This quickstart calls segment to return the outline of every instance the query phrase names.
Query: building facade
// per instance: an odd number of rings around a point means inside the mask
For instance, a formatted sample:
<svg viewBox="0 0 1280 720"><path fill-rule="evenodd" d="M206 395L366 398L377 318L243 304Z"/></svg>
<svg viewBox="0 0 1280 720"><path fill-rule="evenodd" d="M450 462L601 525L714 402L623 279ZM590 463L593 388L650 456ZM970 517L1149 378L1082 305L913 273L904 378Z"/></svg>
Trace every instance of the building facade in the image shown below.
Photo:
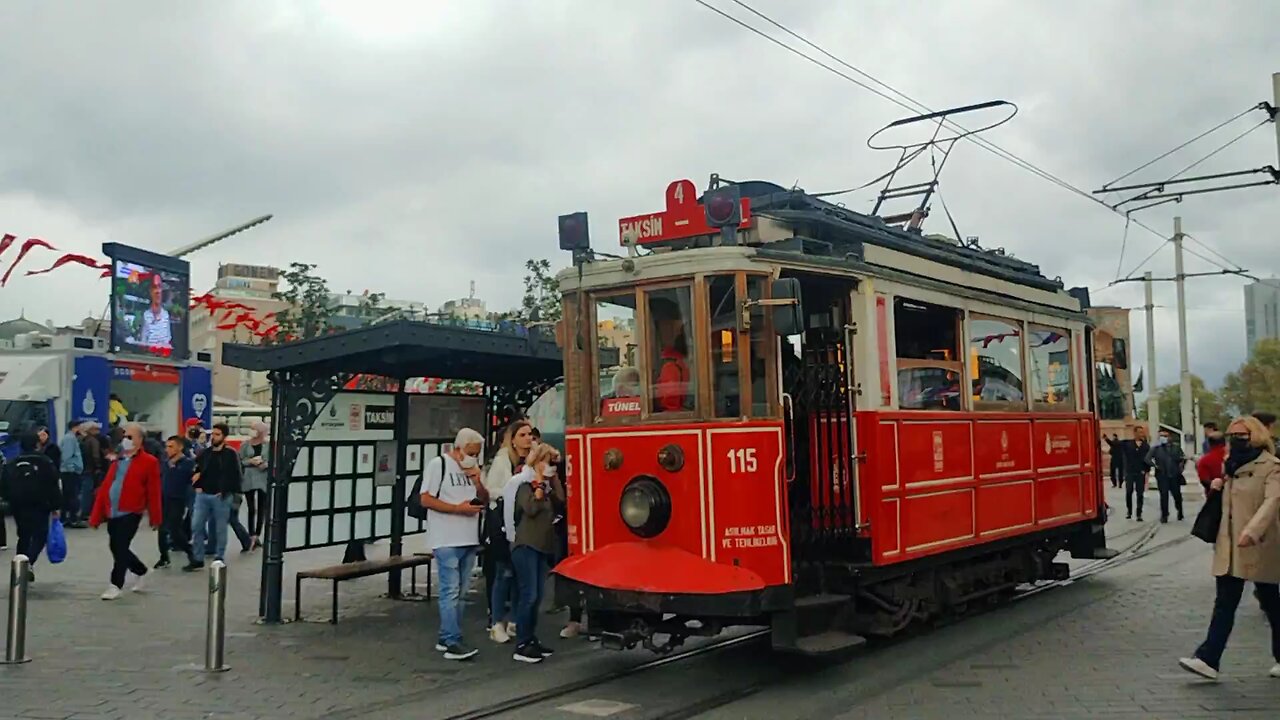
<svg viewBox="0 0 1280 720"><path fill-rule="evenodd" d="M1274 279L1250 283L1244 287L1246 334L1247 349L1250 359L1259 340L1280 338L1280 279Z"/></svg>
<svg viewBox="0 0 1280 720"><path fill-rule="evenodd" d="M1110 306L1096 306L1088 309L1087 314L1095 325L1093 336L1096 386L1097 390L1100 432L1105 439L1115 436L1121 439L1133 438L1136 427L1146 425L1136 418L1133 382L1136 369L1132 363L1130 333L1130 311L1125 308ZM1109 466L1110 457L1108 444L1102 442L1104 470Z"/></svg>
<svg viewBox="0 0 1280 720"><path fill-rule="evenodd" d="M212 297L225 302L235 302L247 306L249 310L239 309L234 311L210 310L202 306L193 309L190 318L191 351L208 350L213 353L213 391L215 404L252 403L255 399L255 390L269 385L265 373L257 373L223 365L221 361L222 346L226 343L256 344L261 341L248 327L242 324L229 328L237 314L247 312L269 324L268 314L277 313L287 307L287 303L273 298L279 287L280 269L269 266L238 264L220 264L215 285L209 292Z"/></svg>

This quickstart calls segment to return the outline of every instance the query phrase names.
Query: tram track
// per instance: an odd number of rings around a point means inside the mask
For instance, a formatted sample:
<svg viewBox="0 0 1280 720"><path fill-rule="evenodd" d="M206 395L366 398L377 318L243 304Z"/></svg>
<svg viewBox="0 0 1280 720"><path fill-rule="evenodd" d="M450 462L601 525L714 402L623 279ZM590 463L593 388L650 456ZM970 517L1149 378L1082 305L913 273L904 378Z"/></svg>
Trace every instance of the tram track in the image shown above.
<svg viewBox="0 0 1280 720"><path fill-rule="evenodd" d="M658 658L635 665L602 673L445 717L441 720L482 720L513 713L566 697L580 691L602 686L660 668L766 639L771 632L765 629ZM1184 542L1190 535L1182 535L1155 545L1150 545L1159 533L1161 525L1153 523L1148 527L1142 527L1119 534L1115 538L1138 534L1136 539L1125 546L1113 557L1091 561L1073 571L1070 578L1045 582L1019 592L1010 597L1008 602L1019 601L1053 589L1069 586L1080 580L1121 566ZM659 716L665 719L680 720L695 717L754 695L783 680L784 673L773 673L764 679L758 678L695 700L676 708L666 708ZM985 613L975 613L966 619Z"/></svg>

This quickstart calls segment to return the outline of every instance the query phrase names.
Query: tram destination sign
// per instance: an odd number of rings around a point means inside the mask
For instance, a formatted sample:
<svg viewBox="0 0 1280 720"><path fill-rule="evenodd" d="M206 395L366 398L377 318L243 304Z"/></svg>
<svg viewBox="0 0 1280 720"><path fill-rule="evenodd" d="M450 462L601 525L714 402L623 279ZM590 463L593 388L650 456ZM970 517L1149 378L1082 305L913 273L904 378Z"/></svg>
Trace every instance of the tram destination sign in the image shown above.
<svg viewBox="0 0 1280 720"><path fill-rule="evenodd" d="M661 211L619 219L619 243L626 246L631 239L638 245L644 245L704 235L714 235L720 232L717 228L713 228L707 223L703 205L697 202L697 188L692 181L685 179L672 182L666 189L666 209ZM744 229L751 227L750 198L742 198L742 221L737 228Z"/></svg>

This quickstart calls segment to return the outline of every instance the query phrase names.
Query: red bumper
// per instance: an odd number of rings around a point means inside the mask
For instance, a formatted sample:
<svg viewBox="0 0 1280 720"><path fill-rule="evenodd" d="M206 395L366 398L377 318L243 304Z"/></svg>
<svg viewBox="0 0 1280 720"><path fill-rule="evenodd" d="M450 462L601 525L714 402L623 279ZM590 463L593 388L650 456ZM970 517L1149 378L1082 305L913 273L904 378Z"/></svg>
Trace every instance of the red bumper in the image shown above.
<svg viewBox="0 0 1280 720"><path fill-rule="evenodd" d="M752 571L728 565L717 564L679 548L643 542L622 542L608 545L585 555L573 556L560 563L554 570L556 574L584 585L606 590L659 594L708 595L763 591L766 586L761 577Z"/></svg>

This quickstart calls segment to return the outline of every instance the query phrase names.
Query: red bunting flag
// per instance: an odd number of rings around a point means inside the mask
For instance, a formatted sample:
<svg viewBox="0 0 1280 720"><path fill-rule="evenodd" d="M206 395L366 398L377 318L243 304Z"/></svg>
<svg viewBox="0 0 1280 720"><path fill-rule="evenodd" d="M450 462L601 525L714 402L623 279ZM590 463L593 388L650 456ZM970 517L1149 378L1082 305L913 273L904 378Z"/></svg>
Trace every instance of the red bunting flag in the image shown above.
<svg viewBox="0 0 1280 720"><path fill-rule="evenodd" d="M0 257L11 246L16 239L16 236L9 234L4 234L0 239Z"/></svg>
<svg viewBox="0 0 1280 720"><path fill-rule="evenodd" d="M57 250L52 245L45 241L37 238L29 238L23 245L17 257L14 262L0 279L0 287L4 287L13 272L32 248L37 246L41 246L51 250Z"/></svg>
<svg viewBox="0 0 1280 720"><path fill-rule="evenodd" d="M68 253L59 258L49 267L43 270L27 271L24 275L29 276L44 274L48 273L67 264L74 263L84 265L88 267L107 271L108 276L110 273L110 266L95 259L90 257L73 253Z"/></svg>

